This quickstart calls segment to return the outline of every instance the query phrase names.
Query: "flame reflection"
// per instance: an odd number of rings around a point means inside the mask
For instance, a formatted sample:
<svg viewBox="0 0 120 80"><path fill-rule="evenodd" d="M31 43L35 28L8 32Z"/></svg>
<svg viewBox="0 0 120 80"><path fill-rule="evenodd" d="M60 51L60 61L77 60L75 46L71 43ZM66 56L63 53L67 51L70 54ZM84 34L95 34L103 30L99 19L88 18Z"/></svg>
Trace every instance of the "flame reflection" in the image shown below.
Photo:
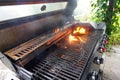
<svg viewBox="0 0 120 80"><path fill-rule="evenodd" d="M55 28L54 31L54 33L57 33L61 30L59 28Z"/></svg>
<svg viewBox="0 0 120 80"><path fill-rule="evenodd" d="M76 39L76 37L70 34L69 36L69 40L70 42L73 41L77 41L79 39Z"/></svg>

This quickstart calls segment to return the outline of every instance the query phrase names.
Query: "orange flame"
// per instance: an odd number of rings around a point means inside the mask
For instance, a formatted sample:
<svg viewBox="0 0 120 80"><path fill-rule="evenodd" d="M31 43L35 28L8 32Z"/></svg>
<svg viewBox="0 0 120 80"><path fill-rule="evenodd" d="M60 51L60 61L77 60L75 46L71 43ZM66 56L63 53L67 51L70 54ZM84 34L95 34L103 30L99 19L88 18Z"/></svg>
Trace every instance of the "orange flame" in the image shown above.
<svg viewBox="0 0 120 80"><path fill-rule="evenodd" d="M76 41L80 41L84 43L85 43L85 39L84 39L79 35L75 35L78 34L85 34L86 33L86 29L85 28L77 27L73 32L72 36L70 33L69 38L69 42Z"/></svg>
<svg viewBox="0 0 120 80"><path fill-rule="evenodd" d="M80 34L85 34L86 33L86 29L84 28L77 27L76 30L73 31L73 34L79 33Z"/></svg>
<svg viewBox="0 0 120 80"><path fill-rule="evenodd" d="M79 40L75 38L77 37L71 35L70 33L69 38L70 43L72 41L76 41Z"/></svg>

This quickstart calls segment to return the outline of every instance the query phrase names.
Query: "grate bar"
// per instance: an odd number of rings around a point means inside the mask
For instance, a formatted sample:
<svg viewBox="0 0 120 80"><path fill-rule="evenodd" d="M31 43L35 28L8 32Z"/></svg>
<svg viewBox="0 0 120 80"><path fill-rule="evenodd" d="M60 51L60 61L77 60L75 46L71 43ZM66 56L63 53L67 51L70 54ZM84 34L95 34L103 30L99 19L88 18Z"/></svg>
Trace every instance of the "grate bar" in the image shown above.
<svg viewBox="0 0 120 80"><path fill-rule="evenodd" d="M37 75L44 77L45 79L52 80L52 78L49 74L44 71L37 69L39 68L34 68L33 70L35 71Z"/></svg>

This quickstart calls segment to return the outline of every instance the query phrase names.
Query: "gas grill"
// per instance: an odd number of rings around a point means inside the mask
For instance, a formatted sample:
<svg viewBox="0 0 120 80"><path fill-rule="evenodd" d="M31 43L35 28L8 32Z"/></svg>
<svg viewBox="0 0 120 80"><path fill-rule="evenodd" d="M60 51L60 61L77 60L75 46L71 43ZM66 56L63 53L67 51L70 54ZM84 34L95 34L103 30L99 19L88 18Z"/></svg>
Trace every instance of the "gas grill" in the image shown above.
<svg viewBox="0 0 120 80"><path fill-rule="evenodd" d="M0 47L2 58L0 58L0 59L6 66L17 74L19 79L24 80L101 80L100 72L101 72L99 68L101 63L103 63L103 59L101 58L102 54L105 50L105 43L106 45L108 39L107 35L103 34L105 33L105 23L101 22L102 23L83 23L78 21L74 19L74 16L72 16L74 10L77 5L77 1L75 0L39 0L31 1L33 0L28 1L28 0L20 2L14 0L9 2L5 1L1 1L0 5L6 10L2 13L7 12L7 7L8 5L11 10L16 10L22 6L22 8L19 12L24 11L23 7L24 5L25 10L30 10L34 8L35 10L31 11L31 13L25 14L21 16L21 15L17 14L16 16L12 16L13 14L14 13L10 13L11 16L7 18L2 18L0 24ZM57 7L55 8L50 8L50 6L54 6L53 5ZM8 62L9 60L9 65L7 64ZM65 7L61 7L61 5L63 6ZM40 12L36 12L40 10Z"/></svg>

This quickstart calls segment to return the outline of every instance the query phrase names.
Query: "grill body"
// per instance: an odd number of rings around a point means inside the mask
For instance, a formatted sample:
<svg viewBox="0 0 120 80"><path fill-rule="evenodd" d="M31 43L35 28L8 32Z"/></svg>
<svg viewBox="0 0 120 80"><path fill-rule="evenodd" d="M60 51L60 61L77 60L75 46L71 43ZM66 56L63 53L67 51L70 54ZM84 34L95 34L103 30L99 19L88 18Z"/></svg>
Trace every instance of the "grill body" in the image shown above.
<svg viewBox="0 0 120 80"><path fill-rule="evenodd" d="M25 7L25 8L29 13L25 15L25 14L21 16L20 14L24 13L24 11L21 12L15 16L14 17L12 13L8 14L12 16L6 18L0 19L0 51L1 51L0 55L0 59L6 66L17 74L19 79L24 80L91 80L91 78L89 74L93 73L94 70L98 72L99 72L99 66L101 65L97 65L93 63L96 56L100 56L103 54L98 54L97 52L105 31L105 23L82 23L74 19L74 15L73 17L72 15L77 4L77 0L34 0L36 1L30 0L23 0L22 2L18 2L15 0L10 1L10 2L6 0L5 1L1 0L0 6L5 7L4 9L7 10L6 7L8 6L14 11L14 7L18 8L23 11L24 9L20 9L20 5ZM80 35L81 40L73 43L69 42L68 37L77 26L81 26L85 28L88 32L89 33L85 34ZM54 5L57 6L52 8L48 6L52 6ZM96 80L100 80L98 76L98 74Z"/></svg>

